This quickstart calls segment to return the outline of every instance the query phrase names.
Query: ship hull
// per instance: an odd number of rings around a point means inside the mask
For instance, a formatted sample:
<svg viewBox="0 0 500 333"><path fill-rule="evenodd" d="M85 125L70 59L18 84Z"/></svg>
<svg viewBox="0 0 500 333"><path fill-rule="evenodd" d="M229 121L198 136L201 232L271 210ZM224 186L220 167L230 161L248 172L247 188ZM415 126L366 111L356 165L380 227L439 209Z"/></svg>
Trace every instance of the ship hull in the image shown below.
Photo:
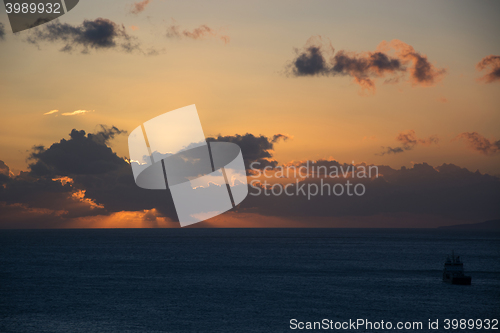
<svg viewBox="0 0 500 333"><path fill-rule="evenodd" d="M461 285L471 285L471 277L469 276L466 276L462 277L456 277L452 278L451 284Z"/></svg>
<svg viewBox="0 0 500 333"><path fill-rule="evenodd" d="M445 282L456 285L471 285L471 277L469 276L464 276L462 277L451 277L453 278L442 280Z"/></svg>

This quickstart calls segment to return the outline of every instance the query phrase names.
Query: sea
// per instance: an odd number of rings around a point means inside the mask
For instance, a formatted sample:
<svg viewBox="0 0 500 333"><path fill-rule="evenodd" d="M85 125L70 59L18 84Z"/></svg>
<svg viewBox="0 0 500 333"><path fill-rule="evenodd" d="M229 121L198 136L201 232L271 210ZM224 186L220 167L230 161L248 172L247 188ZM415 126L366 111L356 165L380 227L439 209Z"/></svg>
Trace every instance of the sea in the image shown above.
<svg viewBox="0 0 500 333"><path fill-rule="evenodd" d="M301 332L328 332L341 331L364 332L445 332L498 331L499 324L494 331L494 320L500 319L500 233L494 232L438 229L106 229L0 230L0 332ZM445 259L453 251L463 259L466 275L472 276L471 286L452 285L442 282L442 271ZM351 326L361 320L373 326ZM422 327L407 325L422 322ZM402 329L395 327L398 323L403 323ZM380 326L382 321L392 327Z"/></svg>

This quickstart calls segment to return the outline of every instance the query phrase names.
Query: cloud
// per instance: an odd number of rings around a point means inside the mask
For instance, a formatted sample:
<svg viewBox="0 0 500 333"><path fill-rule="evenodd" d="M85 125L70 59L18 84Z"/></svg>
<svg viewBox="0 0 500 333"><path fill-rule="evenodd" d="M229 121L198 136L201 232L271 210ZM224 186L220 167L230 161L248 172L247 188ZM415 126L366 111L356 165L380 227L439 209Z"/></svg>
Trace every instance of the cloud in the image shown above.
<svg viewBox="0 0 500 333"><path fill-rule="evenodd" d="M152 0L142 0L144 1L139 1L132 4L132 9L131 7L130 13L134 14L138 14L144 11L147 6L151 1Z"/></svg>
<svg viewBox="0 0 500 333"><path fill-rule="evenodd" d="M415 85L430 86L441 80L442 76L447 73L444 68L437 68L428 61L427 56L423 55L418 52L411 46L399 40L395 39L388 43L384 41L379 44L378 49L383 50L387 50L394 49L396 52L396 56L405 64L411 63L409 69L411 82Z"/></svg>
<svg viewBox="0 0 500 333"><path fill-rule="evenodd" d="M500 56L493 55L489 55L481 60L476 66L477 70L482 71L488 68L488 72L482 77L478 80L487 83L491 83L500 81Z"/></svg>
<svg viewBox="0 0 500 333"><path fill-rule="evenodd" d="M0 22L0 40L4 40L5 38L5 28L4 24Z"/></svg>
<svg viewBox="0 0 500 333"><path fill-rule="evenodd" d="M325 57L333 55L334 50L331 44L325 45L322 40L321 36L314 36L309 38L302 50L295 49L297 56L288 67L288 69L292 75L297 76L331 75L331 66Z"/></svg>
<svg viewBox="0 0 500 333"><path fill-rule="evenodd" d="M208 38L217 38L221 40L227 45L230 41L230 37L226 35L222 35L218 33L218 32L211 28L206 25L201 25L197 28L193 29L192 31L186 30L181 30L180 25L171 25L167 30L166 36L169 38L187 38L197 40L202 40Z"/></svg>
<svg viewBox="0 0 500 333"><path fill-rule="evenodd" d="M69 218L81 216L95 215L101 213L105 213L102 206L97 204L91 198L85 197L85 190L74 186L73 183L64 183L50 177L38 177L28 172L21 172L20 175L0 179L0 206L6 207L13 211L39 213L38 219L47 214L49 218L58 220L63 217ZM0 213L0 220L4 217Z"/></svg>
<svg viewBox="0 0 500 333"><path fill-rule="evenodd" d="M348 53L344 51L339 51L334 57L334 64L331 70L333 74L347 75L354 77L356 83L365 89L375 89L375 84L370 77L384 77L387 73L392 74L404 70L401 63L398 59L391 58L386 54L379 52L372 53L362 56L352 53Z"/></svg>
<svg viewBox="0 0 500 333"><path fill-rule="evenodd" d="M33 161L29 166L32 174L38 176L68 176L86 174L95 174L104 173L118 169L127 163L111 151L106 145L112 138L124 132L114 127L109 128L101 126L101 130L93 134L90 133L86 135L85 131L73 129L70 134L70 140L62 139L59 143L55 143L48 148L41 146L35 146L29 157L29 161Z"/></svg>
<svg viewBox="0 0 500 333"><path fill-rule="evenodd" d="M136 186L129 163L124 158L117 156L109 146L114 137L126 132L115 127L101 126L94 134L73 128L69 137L56 142L47 148L40 146L34 147L30 156L29 170L14 176L5 163L0 162L0 228L45 227L122 227L131 226L160 227L176 226L177 217L170 192L145 190ZM325 174L309 172L313 177L302 179L288 188L288 192L296 192L298 186L319 186L322 179L332 185L349 181L363 184L366 188L366 194L360 197L344 196L314 196L309 200L303 196L283 196L250 195L231 213L236 217L254 213L265 221L275 218L294 219L303 218L302 227L324 217L326 227L336 218L358 217L373 221L382 216L427 216L433 219L466 219L479 221L496 218L500 215L500 179L446 163L436 168L422 162L410 168L393 169L387 166L377 166L379 177L363 178L353 177L351 172L336 179L318 177ZM238 143L241 147L247 163L251 161L265 161L272 167L277 168L279 164L272 158L274 137L257 136L248 133L244 135L220 136L208 140L226 141ZM318 166L347 168L348 164L332 160L318 160L313 163ZM411 145L420 140L405 132L400 139L401 143ZM306 166L306 162L293 162L296 167ZM280 178L279 181L295 181L289 178ZM365 163L355 167L357 173ZM380 226L368 222L365 226ZM255 189L249 188L250 193L255 193ZM393 227L405 225L396 223Z"/></svg>
<svg viewBox="0 0 500 333"><path fill-rule="evenodd" d="M458 135L455 139L464 140L468 143L468 147L473 150L482 154L487 155L493 155L500 152L500 140L495 141L495 140L490 141L486 138L480 134L476 132L465 132Z"/></svg>
<svg viewBox="0 0 500 333"><path fill-rule="evenodd" d="M375 91L375 78L386 78L385 82L398 82L403 79L405 74L409 73L409 80L413 85L430 86L439 81L447 70L434 67L428 60L426 56L416 52L412 46L398 40L393 40L389 43L382 41L375 52L354 53L343 50L336 52L330 43L326 44L320 36L315 36L310 38L301 50L296 49L297 56L286 66L286 72L293 76L349 76L354 78L354 82L364 89Z"/></svg>
<svg viewBox="0 0 500 333"><path fill-rule="evenodd" d="M289 135L277 134L270 138L262 135L258 136L254 136L253 134L248 133L244 135L224 136L211 137L207 138L207 141L220 142L231 142L237 144L241 149L245 165L248 171L252 162L259 162L258 168L263 168L267 166L271 166L273 167L277 165L277 161L273 159L274 144L281 138L285 140L289 138Z"/></svg>
<svg viewBox="0 0 500 333"><path fill-rule="evenodd" d="M428 146L432 144L437 144L439 141L438 137L434 135L429 137L428 139L420 139L416 137L416 134L414 130L409 130L405 132L400 132L396 138L396 140L402 143L405 150L409 150L413 149L415 145L420 144L426 146Z"/></svg>
<svg viewBox="0 0 500 333"><path fill-rule="evenodd" d="M66 184L64 198L71 194L71 200L79 199L80 205L87 207L84 212L68 211L74 216L109 214L124 211L141 211L155 208L164 216L175 220L177 217L169 191L152 191L139 188L135 183L130 165L125 158L117 156L109 146L110 141L118 135L124 134L127 132L115 127L101 126L96 133L87 133L82 130L72 129L69 139L62 139L48 147L34 146L29 157L29 172L23 173L23 177L18 177L8 188L12 193L16 188L19 193L17 202L33 206L33 201L25 192L29 190L35 197L37 192L24 186L14 186L22 179L29 179L30 183L37 184L41 192L44 187L52 188L63 185L60 179L72 178L72 182ZM89 199L96 205L104 208L88 210L91 205L84 199ZM60 208L66 205L61 203ZM28 200L22 200L25 196ZM85 191L83 196L81 191Z"/></svg>
<svg viewBox="0 0 500 333"><path fill-rule="evenodd" d="M439 139L435 134L426 139L421 139L416 137L416 134L414 130L409 130L405 132L400 132L396 138L402 145L401 147L394 147L396 148L388 147L382 147L383 151L377 155L382 156L386 154L394 154L401 153L405 151L411 150L417 145L428 146L432 144L438 144Z"/></svg>
<svg viewBox="0 0 500 333"><path fill-rule="evenodd" d="M27 39L28 42L36 45L40 42L60 43L64 45L61 51L66 52L71 52L75 49L80 49L82 53L89 53L92 49L96 50L117 49L127 52L131 52L135 50L140 50L139 44L134 37L130 36L126 31L124 25L119 25L107 19L102 18L98 18L94 20L84 20L81 25L75 26L55 20L41 27L32 29Z"/></svg>
<svg viewBox="0 0 500 333"><path fill-rule="evenodd" d="M295 219L303 218L313 222L316 218L363 217L372 217L372 226L379 226L375 220L380 216L403 214L415 216L425 216L457 220L464 219L479 221L497 218L500 214L498 203L500 199L500 179L492 176L470 171L452 164L445 164L435 167L422 163L409 168L393 169L387 166L377 166L379 177L363 178L349 176L335 179L315 176L304 179L296 183L294 179L287 179L282 184L288 186L288 192L295 195L265 195L263 191L259 196L255 188L250 188L250 195L239 205L238 212L247 213L255 213L267 216L289 217ZM338 184L346 184L347 180L352 184L363 184L366 190L364 196L334 195L319 195L322 187ZM318 189L317 195L308 200L307 195L296 194L302 186L306 192L309 187ZM315 164L331 166L340 165L337 161L318 160ZM420 226L424 225L426 221L420 221ZM398 227L405 227L401 222Z"/></svg>
<svg viewBox="0 0 500 333"><path fill-rule="evenodd" d="M43 114L44 115L49 115L59 112L59 110L52 110L50 111L49 111Z"/></svg>
<svg viewBox="0 0 500 333"><path fill-rule="evenodd" d="M390 147L386 147L382 146L383 151L380 153L375 155L377 155L382 156L386 154L394 154L401 153L405 151L402 147L393 147L395 148Z"/></svg>
<svg viewBox="0 0 500 333"><path fill-rule="evenodd" d="M114 126L110 127L110 128L106 126L102 125L99 125L100 130L93 134L89 134L86 136L91 138L90 139L99 144L104 145L108 145L111 140L115 138L116 135L126 134L129 133L125 130L121 130Z"/></svg>
<svg viewBox="0 0 500 333"><path fill-rule="evenodd" d="M282 139L283 141L287 141L288 139L293 138L290 135L278 133L280 134L274 134L271 140L272 143L275 143Z"/></svg>
<svg viewBox="0 0 500 333"><path fill-rule="evenodd" d="M101 126L97 132L88 134L84 131L72 129L69 139L62 139L48 147L34 146L29 158L30 162L29 170L14 177L5 164L0 162L0 222L0 227L74 227L74 223L81 227L88 226L94 227L101 222L108 226L117 227L121 224L112 224L110 218L114 218L116 222L137 221L133 225L137 227L146 226L165 226L166 221L170 222L177 219L173 203L169 191L151 191L142 189L136 186L129 163L123 158L117 156L108 146L110 141L115 137L126 132L115 127Z"/></svg>
<svg viewBox="0 0 500 333"><path fill-rule="evenodd" d="M70 116L84 114L89 112L93 112L95 110L76 110L76 111L64 113L60 114L63 116Z"/></svg>
<svg viewBox="0 0 500 333"><path fill-rule="evenodd" d="M12 172L11 172L9 167L6 165L4 161L0 160L0 180L2 176L3 178L8 177L6 178L13 176Z"/></svg>

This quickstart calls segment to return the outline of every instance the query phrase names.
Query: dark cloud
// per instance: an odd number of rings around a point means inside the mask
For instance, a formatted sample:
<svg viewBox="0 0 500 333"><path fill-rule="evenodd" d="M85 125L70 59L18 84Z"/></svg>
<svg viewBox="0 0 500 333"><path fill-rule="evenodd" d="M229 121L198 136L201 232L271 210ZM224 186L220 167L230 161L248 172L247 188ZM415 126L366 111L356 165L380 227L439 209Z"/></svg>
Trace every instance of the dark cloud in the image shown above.
<svg viewBox="0 0 500 333"><path fill-rule="evenodd" d="M383 151L376 155L382 156L386 154L394 154L401 153L405 151L402 147L385 147L383 146L381 147Z"/></svg>
<svg viewBox="0 0 500 333"><path fill-rule="evenodd" d="M258 136L254 136L253 134L248 133L244 135L220 136L207 138L207 141L220 142L231 142L237 144L241 149L246 169L250 169L250 164L253 162L259 162L258 167L263 168L267 166L273 167L277 165L277 161L273 159L273 153L274 145L281 137L285 140L289 137L283 134L277 134L270 138L262 135Z"/></svg>
<svg viewBox="0 0 500 333"><path fill-rule="evenodd" d="M396 57L405 65L410 65L408 69L410 76L410 80L413 85L431 86L438 82L447 71L443 68L437 68L429 62L426 56L418 52L410 45L395 39L388 43L384 41L378 46L378 49L385 51L395 50Z"/></svg>
<svg viewBox="0 0 500 333"><path fill-rule="evenodd" d="M311 37L302 50L296 50L297 56L287 67L288 73L294 76L313 76L317 75L332 76L340 75L353 77L355 82L365 89L375 90L375 78L386 78L386 82L398 82L404 73L409 73L409 79L415 85L429 86L434 84L445 74L446 70L435 68L428 60L426 56L417 52L409 45L395 39L389 43L382 42L376 52L355 53L341 50L334 54L333 46L326 47L321 37ZM395 52L394 56L389 55L388 52Z"/></svg>
<svg viewBox="0 0 500 333"><path fill-rule="evenodd" d="M275 143L282 139L284 141L286 141L292 137L288 136L290 135L284 134L279 133L274 135L271 140L272 143Z"/></svg>
<svg viewBox="0 0 500 333"><path fill-rule="evenodd" d="M5 162L0 160L0 175L3 175L9 177L10 175L10 169L5 163Z"/></svg>
<svg viewBox="0 0 500 333"><path fill-rule="evenodd" d="M108 146L113 137L124 132L115 127L101 127L95 134L74 129L68 138L63 139L47 148L41 146L35 147L31 155L30 170L14 176L4 162L0 162L0 219L2 227L63 227L75 219L113 217L121 212L142 212L142 219L155 225L157 218L167 217L173 220L177 219L172 199L169 190L158 191L141 189L135 184L130 165L124 158L119 157ZM366 185L366 194L362 196L314 196L309 200L303 196L256 196L250 195L236 208L236 213L257 213L265 216L304 217L380 216L384 214L419 214L454 219L488 220L500 216L500 179L449 164L434 167L422 162L410 168L393 169L387 166L377 166L379 177L361 178L357 173L365 164L355 166L356 178L351 173L335 179L319 177L325 173L309 172L310 177L300 180L299 185L320 184L321 179L330 184L344 183L348 180ZM246 164L257 160L278 170L277 162L273 159L273 138L284 138L279 134L269 137L246 134L211 138L207 141L223 141L237 143L242 149ZM334 160L321 160L314 162L316 166L347 168L348 164L342 164ZM407 132L398 137L401 144L418 145L419 139ZM294 179L280 179L293 182L288 191L296 192ZM305 166L306 162L293 162L296 167ZM249 188L251 194L256 190Z"/></svg>
<svg viewBox="0 0 500 333"><path fill-rule="evenodd" d="M85 216L90 214L94 214L100 210L98 208L95 212L89 213L94 209L90 206L96 207L89 202L84 202L72 196L79 191L78 187L74 189L69 183L64 184L51 177L36 177L26 171L17 176L12 176L7 179L3 179L2 189L0 187L0 202L7 204L20 204L33 209L44 209L49 210L63 214L69 217L78 216Z"/></svg>
<svg viewBox="0 0 500 333"><path fill-rule="evenodd" d="M138 14L144 11L147 6L151 1L152 0L142 0L144 1L139 1L132 4L132 7L130 11L133 14Z"/></svg>
<svg viewBox="0 0 500 333"><path fill-rule="evenodd" d="M2 175L8 173L8 168L0 163L0 178L6 185L1 188L0 202L10 205L19 205L25 211L38 211L44 209L48 219L53 218L56 211L62 224L64 219L86 216L105 216L123 211L148 212L141 218L148 219L152 215L166 217L172 220L178 220L169 190L155 191L139 188L135 183L130 165L127 160L116 155L108 145L115 136L126 132L114 127L101 126L96 133L87 133L82 130L73 129L68 139L63 139L47 148L42 146L34 146L30 156L29 171L15 177ZM288 137L283 134L278 134L271 138L246 134L247 135L223 136L207 139L211 141L235 142L241 146L247 164L256 161L262 162L262 167L269 165L274 166L278 163L272 159L273 141Z"/></svg>
<svg viewBox="0 0 500 333"><path fill-rule="evenodd" d="M5 28L4 24L0 22L0 40L4 40L5 38Z"/></svg>
<svg viewBox="0 0 500 333"><path fill-rule="evenodd" d="M486 83L491 83L500 81L500 56L493 55L489 55L481 60L476 66L479 71L482 71L488 68L488 72L478 80L483 81Z"/></svg>
<svg viewBox="0 0 500 333"><path fill-rule="evenodd" d="M94 134L87 134L82 130L79 131L75 129L71 131L69 140L63 139L59 142L52 145L46 149L42 146L35 146L29 158L34 162L29 165L32 174L39 176L70 176L76 174L96 174L110 172L118 169L128 164L124 160L116 155L106 144L116 135L125 132L113 127L109 128L102 126L100 131Z"/></svg>
<svg viewBox="0 0 500 333"><path fill-rule="evenodd" d="M412 149L418 144L426 146L433 144L437 144L439 142L439 138L435 135L431 136L427 139L421 139L416 137L416 134L414 130L409 130L405 132L400 132L396 138L396 140L402 143L405 150L410 150Z"/></svg>
<svg viewBox="0 0 500 333"><path fill-rule="evenodd" d="M91 49L97 50L112 49L120 49L126 52L131 52L135 50L140 50L139 44L134 37L130 36L126 31L124 25L119 25L107 19L102 18L98 18L94 20L85 20L80 26L75 26L56 20L41 27L32 29L27 41L36 45L40 42L60 43L64 45L61 51L70 52L76 49L80 49L82 53L89 53Z"/></svg>
<svg viewBox="0 0 500 333"><path fill-rule="evenodd" d="M117 135L123 134L127 134L127 131L118 129L117 127L113 126L109 128L107 126L103 125L99 125L100 130L94 134L88 134L88 138L89 137L95 142L102 145L108 145L109 141L113 139Z"/></svg>
<svg viewBox="0 0 500 333"><path fill-rule="evenodd" d="M230 42L230 37L226 35L222 35L222 34L206 25L202 25L190 31L185 29L186 30L181 30L180 26L175 24L170 26L167 30L166 36L169 38L187 38L197 40L202 40L208 38L217 38L221 40L226 44Z"/></svg>
<svg viewBox="0 0 500 333"><path fill-rule="evenodd" d="M386 154L395 154L414 149L416 145L428 146L432 144L438 144L439 139L435 134L426 139L417 138L416 134L414 130L407 130L409 131L400 132L396 138L396 140L402 144L402 146L393 148L394 147L382 147L383 151L377 155L382 156Z"/></svg>
<svg viewBox="0 0 500 333"><path fill-rule="evenodd" d="M299 76L330 75L330 69L320 47L316 46L310 46L303 50L297 57L293 62L292 71L294 75Z"/></svg>
<svg viewBox="0 0 500 333"><path fill-rule="evenodd" d="M135 183L129 163L123 158L119 157L106 145L117 135L126 132L114 127L101 126L100 130L95 133L86 133L82 130L72 129L69 139L63 139L47 148L40 146L35 146L30 156L29 172L23 172L17 176L4 176L8 169L0 164L0 201L10 212L19 211L29 217L31 213L46 216L52 227L59 223L64 224L67 219L88 216L105 216L124 211L147 212L153 209L155 216L163 216L176 220L177 218L169 190L155 191L141 189ZM144 215L145 219L153 213L150 212Z"/></svg>
<svg viewBox="0 0 500 333"><path fill-rule="evenodd" d="M493 155L500 152L500 140L494 141L496 140L491 141L480 134L476 132L465 132L458 135L456 139L464 140L468 143L468 147L473 150L485 155Z"/></svg>
<svg viewBox="0 0 500 333"><path fill-rule="evenodd" d="M365 56L361 56L354 54L349 55L346 51L339 51L334 57L333 66L330 71L334 74L346 75L354 77L356 83L357 83L364 88L371 89L375 87L375 83L369 77L382 77L389 73L394 73L398 71L404 71L405 69L398 59L391 58L386 54L379 52L372 53Z"/></svg>
<svg viewBox="0 0 500 333"><path fill-rule="evenodd" d="M289 193L297 193L297 189L304 185L306 192L309 185L319 188L326 183L333 185L340 183L345 185L347 180L352 184L363 184L367 190L363 196L334 195L312 196L309 201L305 195L279 196L261 194L257 196L250 195L240 204L239 212L258 213L262 215L296 218L304 217L313 221L315 217L369 216L375 217L391 214L408 214L434 216L449 219L467 219L479 221L497 218L500 214L500 179L492 176L470 171L452 164L444 164L438 167L433 167L423 162L410 168L393 169L387 166L378 166L379 177L365 178L354 178L350 175L346 178L341 177L337 179L314 177L304 179L297 184L291 179L283 184L291 184L288 188ZM335 161L323 161L315 163L333 166L341 164ZM258 193L254 188L249 188L250 193Z"/></svg>

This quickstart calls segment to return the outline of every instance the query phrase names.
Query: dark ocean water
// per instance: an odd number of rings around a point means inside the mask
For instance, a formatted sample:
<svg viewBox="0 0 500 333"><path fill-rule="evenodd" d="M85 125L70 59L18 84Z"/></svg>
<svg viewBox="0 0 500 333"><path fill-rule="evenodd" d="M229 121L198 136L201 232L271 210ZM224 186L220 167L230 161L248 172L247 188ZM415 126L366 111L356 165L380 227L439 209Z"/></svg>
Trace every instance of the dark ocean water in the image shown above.
<svg viewBox="0 0 500 333"><path fill-rule="evenodd" d="M421 321L427 327L428 319L438 320L443 332L443 319L500 318L500 233L440 230L334 229L116 229L112 230L0 230L0 332L292 332L289 320L318 321L325 319L341 322L360 318L375 322ZM458 286L442 283L441 277L444 260L452 249L463 257L467 274L472 276L472 286Z"/></svg>

